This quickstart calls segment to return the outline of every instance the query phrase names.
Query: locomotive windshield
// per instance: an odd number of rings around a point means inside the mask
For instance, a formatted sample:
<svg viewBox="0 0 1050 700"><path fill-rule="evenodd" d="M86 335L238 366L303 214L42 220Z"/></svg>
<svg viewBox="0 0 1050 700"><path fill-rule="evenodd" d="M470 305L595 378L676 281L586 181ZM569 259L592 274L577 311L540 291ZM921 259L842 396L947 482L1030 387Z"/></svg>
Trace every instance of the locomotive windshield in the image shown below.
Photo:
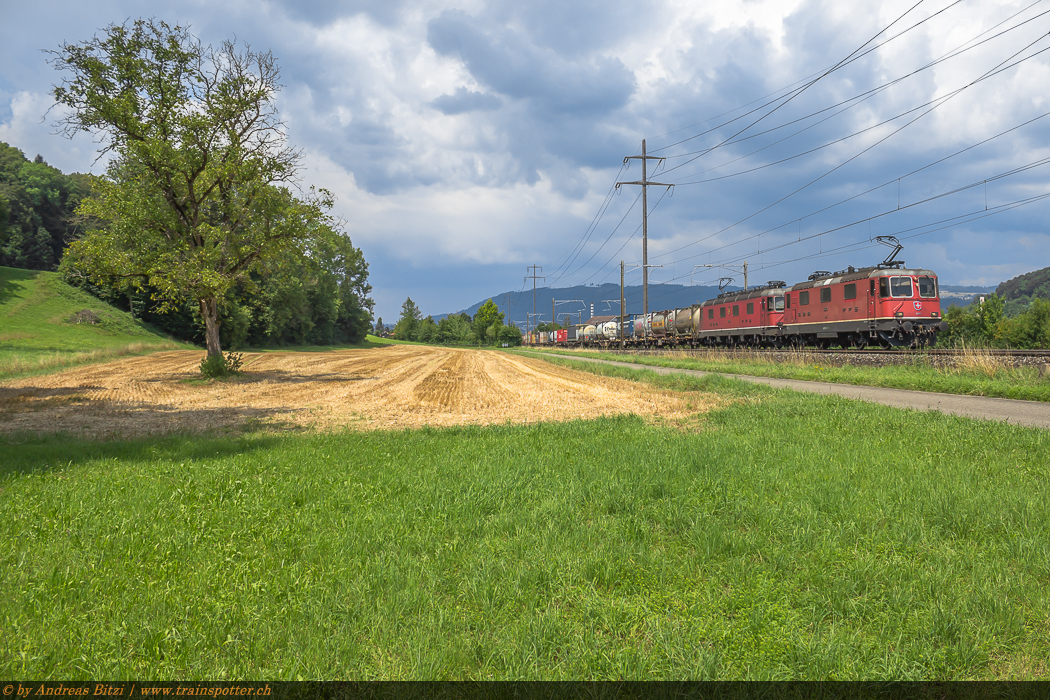
<svg viewBox="0 0 1050 700"><path fill-rule="evenodd" d="M890 289L892 297L912 297L912 277L890 277Z"/></svg>
<svg viewBox="0 0 1050 700"><path fill-rule="evenodd" d="M769 299L770 307L769 305L770 310L780 311L784 311L785 307L785 301L783 296L776 296Z"/></svg>
<svg viewBox="0 0 1050 700"><path fill-rule="evenodd" d="M936 283L933 277L921 276L918 279L918 288L920 297L929 298L936 297Z"/></svg>

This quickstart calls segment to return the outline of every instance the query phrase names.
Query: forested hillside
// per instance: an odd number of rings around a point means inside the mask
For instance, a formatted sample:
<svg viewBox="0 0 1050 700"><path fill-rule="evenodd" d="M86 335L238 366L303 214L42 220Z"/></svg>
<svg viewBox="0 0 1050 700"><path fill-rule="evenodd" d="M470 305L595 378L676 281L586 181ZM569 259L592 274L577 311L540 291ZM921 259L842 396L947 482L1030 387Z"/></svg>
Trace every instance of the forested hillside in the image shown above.
<svg viewBox="0 0 1050 700"><path fill-rule="evenodd" d="M1007 301L1025 298L1030 299L1034 297L1050 299L1050 267L1018 276L1002 283L996 288L996 293Z"/></svg>
<svg viewBox="0 0 1050 700"><path fill-rule="evenodd" d="M64 248L76 234L75 208L90 191L89 176L78 174L66 175L46 163L39 154L30 162L22 151L0 141L0 265L35 270L54 270L62 256Z"/></svg>

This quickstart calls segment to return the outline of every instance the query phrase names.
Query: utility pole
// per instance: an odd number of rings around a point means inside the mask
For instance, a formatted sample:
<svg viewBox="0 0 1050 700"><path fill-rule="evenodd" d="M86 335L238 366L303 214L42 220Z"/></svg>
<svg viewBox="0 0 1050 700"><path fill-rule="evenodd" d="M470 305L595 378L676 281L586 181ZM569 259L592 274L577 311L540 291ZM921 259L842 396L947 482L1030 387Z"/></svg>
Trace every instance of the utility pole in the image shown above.
<svg viewBox="0 0 1050 700"><path fill-rule="evenodd" d="M624 262L622 259L619 263L619 352L624 353Z"/></svg>
<svg viewBox="0 0 1050 700"><path fill-rule="evenodd" d="M618 190L621 185L640 185L642 189L643 213L642 229L643 233L642 246L643 292L643 318L648 318L648 270L649 266L647 260L647 186L663 186L669 189L674 186L673 184L653 182L647 179L647 161L651 159L661 161L666 159L657 157L647 156L646 151L646 140L642 139L642 154L638 156L629 156L624 158L624 164L633 159L640 159L642 163L642 177L641 181L625 182L617 182L615 186ZM646 336L649 329L646 327Z"/></svg>
<svg viewBox="0 0 1050 700"><path fill-rule="evenodd" d="M625 265L624 261L621 261L621 314L625 314L625 298L624 275L626 269L635 269L641 266L635 264ZM643 333L647 333L647 326L645 322L645 316L643 316ZM621 337L623 336L622 319L621 317ZM621 343L621 349L623 349L623 343Z"/></svg>
<svg viewBox="0 0 1050 700"><path fill-rule="evenodd" d="M545 277L536 276L537 269L542 272L542 267L534 265L527 268L532 271L532 275L524 278L525 280L532 279L534 284L533 297L534 307L532 316L538 315L536 313L536 279L545 279Z"/></svg>
<svg viewBox="0 0 1050 700"><path fill-rule="evenodd" d="M534 316L538 318L542 315L536 314L528 314L527 312L527 323L528 325L528 320L532 318ZM539 325L537 322L537 326Z"/></svg>

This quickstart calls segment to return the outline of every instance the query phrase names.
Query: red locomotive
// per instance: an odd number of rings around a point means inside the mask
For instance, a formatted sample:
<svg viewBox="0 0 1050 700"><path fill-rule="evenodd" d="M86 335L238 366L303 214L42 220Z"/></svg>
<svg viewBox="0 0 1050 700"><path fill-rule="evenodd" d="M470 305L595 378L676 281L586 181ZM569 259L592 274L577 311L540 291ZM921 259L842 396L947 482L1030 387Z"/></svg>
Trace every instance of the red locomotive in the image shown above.
<svg viewBox="0 0 1050 700"><path fill-rule="evenodd" d="M937 333L948 329L942 318L937 276L931 270L906 268L903 261L893 260L903 247L894 238L883 237L893 241L895 250L879 266L857 269L851 267L838 272L816 272L806 281L785 289L784 282L773 282L757 290L724 294L699 306L701 312L691 344L720 345L813 345L823 348L834 346L862 348L872 344L887 347L927 347L935 344Z"/></svg>

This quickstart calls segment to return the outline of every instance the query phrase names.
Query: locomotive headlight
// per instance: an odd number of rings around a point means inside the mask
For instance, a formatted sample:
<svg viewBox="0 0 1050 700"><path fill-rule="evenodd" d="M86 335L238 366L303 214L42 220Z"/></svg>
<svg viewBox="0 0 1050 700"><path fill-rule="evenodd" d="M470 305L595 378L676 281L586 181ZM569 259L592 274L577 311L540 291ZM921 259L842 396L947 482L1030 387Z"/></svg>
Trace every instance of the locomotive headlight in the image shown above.
<svg viewBox="0 0 1050 700"><path fill-rule="evenodd" d="M902 311L896 311L894 315L897 319L903 318L904 314Z"/></svg>
<svg viewBox="0 0 1050 700"><path fill-rule="evenodd" d="M937 318L940 316L939 312L935 311L931 313L931 317L936 318Z"/></svg>

